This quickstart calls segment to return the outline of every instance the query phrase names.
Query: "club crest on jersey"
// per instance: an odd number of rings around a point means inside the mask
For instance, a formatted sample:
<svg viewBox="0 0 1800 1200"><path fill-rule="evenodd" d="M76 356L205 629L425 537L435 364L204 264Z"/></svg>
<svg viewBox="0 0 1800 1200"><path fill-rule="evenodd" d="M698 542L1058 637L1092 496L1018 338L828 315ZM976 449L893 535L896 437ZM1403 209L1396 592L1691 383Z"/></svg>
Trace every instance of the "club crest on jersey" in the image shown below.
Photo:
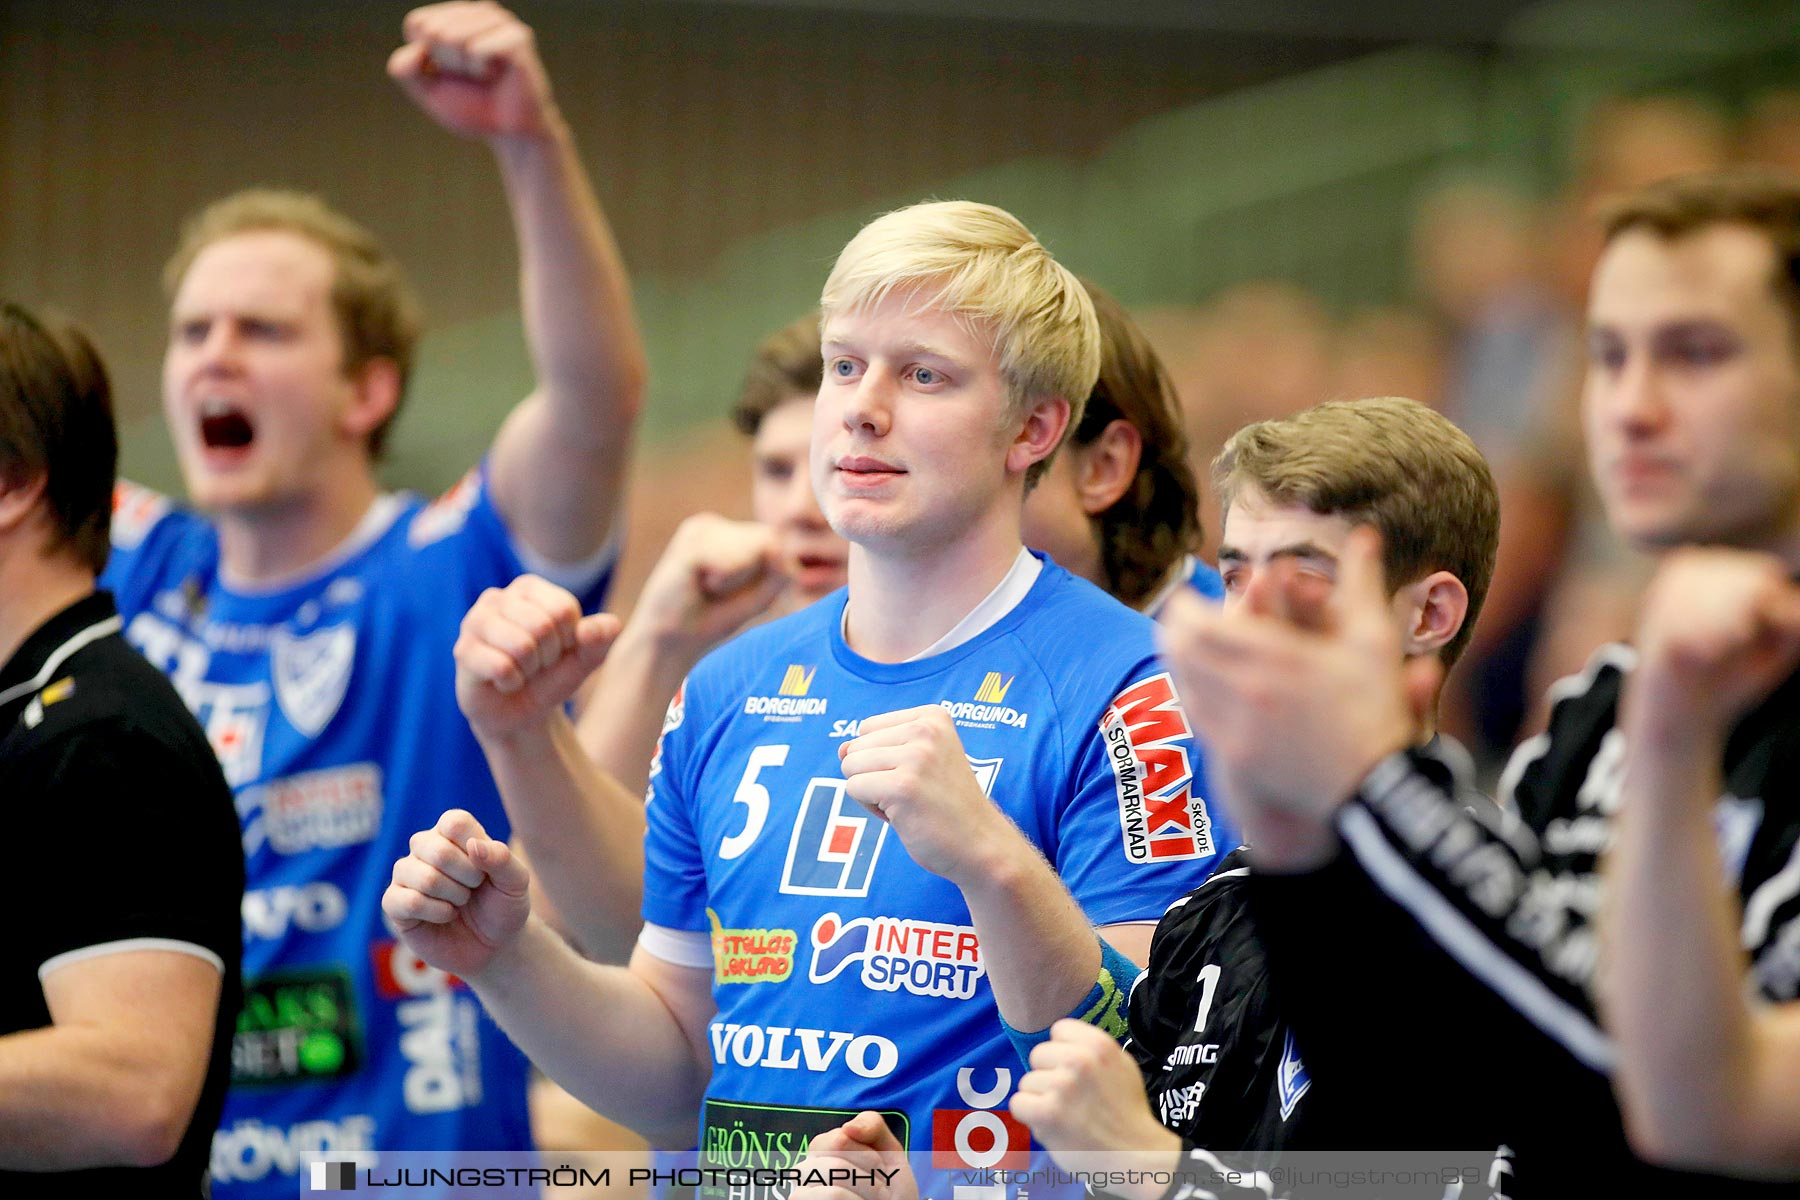
<svg viewBox="0 0 1800 1200"><path fill-rule="evenodd" d="M1285 1033L1282 1057L1278 1066L1277 1081L1281 1117L1284 1122L1288 1119L1301 1099L1310 1087L1310 1076L1297 1051L1292 1031L1288 1029Z"/></svg>
<svg viewBox="0 0 1800 1200"><path fill-rule="evenodd" d="M966 999L973 997L978 980L985 974L975 930L970 927L884 916L860 917L845 921L836 913L827 913L816 921L811 931L812 959L808 978L816 984L832 981L852 963L860 964L861 983L871 990L893 992L903 988L914 995Z"/></svg>
<svg viewBox="0 0 1800 1200"><path fill-rule="evenodd" d="M1214 853L1209 817L1203 799L1196 791L1188 745L1192 733L1167 671L1133 684L1115 697L1100 719L1100 729L1116 784L1125 853L1130 861L1140 864L1200 858Z"/></svg>
<svg viewBox="0 0 1800 1200"><path fill-rule="evenodd" d="M341 624L303 635L294 635L283 629L274 629L271 644L271 661L275 695L284 714L295 729L307 737L316 737L336 714L347 692L355 658L356 636L352 625Z"/></svg>
<svg viewBox="0 0 1800 1200"><path fill-rule="evenodd" d="M827 710L827 700L822 697L809 697L809 691L817 670L816 665L810 667L788 663L775 696L747 696L743 712L747 715L762 715L765 720L782 721L795 721L804 716L823 715Z"/></svg>
<svg viewBox="0 0 1800 1200"><path fill-rule="evenodd" d="M779 890L787 894L864 897L890 826L872 817L845 793L845 781L814 778L804 794L791 837Z"/></svg>

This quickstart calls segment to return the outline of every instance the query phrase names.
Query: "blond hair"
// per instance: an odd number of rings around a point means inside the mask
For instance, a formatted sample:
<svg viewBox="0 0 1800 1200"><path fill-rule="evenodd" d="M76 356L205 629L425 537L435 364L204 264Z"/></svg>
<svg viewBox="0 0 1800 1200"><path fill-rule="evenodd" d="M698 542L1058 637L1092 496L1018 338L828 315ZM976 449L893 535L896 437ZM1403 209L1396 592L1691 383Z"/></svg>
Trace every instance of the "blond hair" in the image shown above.
<svg viewBox="0 0 1800 1200"><path fill-rule="evenodd" d="M1499 495L1490 467L1467 435L1442 415L1417 402L1399 396L1328 402L1286 419L1256 422L1233 433L1213 465L1214 483L1225 510L1244 489L1253 489L1281 505L1302 505L1316 513L1374 525L1382 537L1385 581L1391 591L1440 569L1456 576L1468 591L1469 604L1461 629L1439 652L1446 666L1453 665L1468 643L1492 579L1499 534Z"/></svg>
<svg viewBox="0 0 1800 1200"><path fill-rule="evenodd" d="M894 292L918 291L920 303L974 322L989 337L1014 410L1021 414L1035 400L1057 396L1070 404L1069 428L1075 428L1100 370L1100 341L1093 305L1081 283L1052 257L1023 224L1005 210L971 201L926 202L883 215L865 226L843 249L824 287L820 303L824 318L878 304ZM1027 484L1034 482L1048 465L1048 457L1027 471Z"/></svg>
<svg viewBox="0 0 1800 1200"><path fill-rule="evenodd" d="M242 234L270 231L290 233L315 243L327 253L334 265L330 298L344 348L343 373L350 377L372 359L388 359L397 366L402 399L413 366L422 323L417 302L397 263L371 232L313 195L291 191L251 188L214 201L184 222L178 246L165 265L163 275L165 289L172 299L195 258L211 243ZM399 404L393 413L369 434L370 456L380 457Z"/></svg>

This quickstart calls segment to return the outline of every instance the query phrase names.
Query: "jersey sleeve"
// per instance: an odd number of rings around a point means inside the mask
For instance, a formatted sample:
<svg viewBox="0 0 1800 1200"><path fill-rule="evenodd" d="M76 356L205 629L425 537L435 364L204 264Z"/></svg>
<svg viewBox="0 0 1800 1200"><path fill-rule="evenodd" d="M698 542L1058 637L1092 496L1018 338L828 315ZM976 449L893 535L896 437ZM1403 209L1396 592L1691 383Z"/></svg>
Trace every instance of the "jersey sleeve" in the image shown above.
<svg viewBox="0 0 1800 1200"><path fill-rule="evenodd" d="M439 582L459 576L469 603L486 587L504 585L522 573L536 573L574 593L585 613L599 610L615 573L620 541L615 535L585 564L549 564L515 538L493 500L488 458L484 458L448 490L413 516L407 532L408 542L426 563L428 577Z"/></svg>
<svg viewBox="0 0 1800 1200"><path fill-rule="evenodd" d="M1192 893L1183 897L1159 924L1150 945L1149 962L1130 992L1127 1007L1128 1037L1123 1045L1147 1077L1161 1066L1186 1027L1189 990L1194 982L1178 976L1177 958L1183 935L1182 908L1194 900Z"/></svg>
<svg viewBox="0 0 1800 1200"><path fill-rule="evenodd" d="M1072 786L1074 795L1059 817L1054 865L1090 920L1097 925L1158 919L1172 899L1197 886L1239 841L1220 809L1206 803L1204 761L1167 671L1148 660L1093 718L1069 731L1070 777L1046 785Z"/></svg>
<svg viewBox="0 0 1800 1200"><path fill-rule="evenodd" d="M229 793L214 762L193 762L148 734L131 728L89 727L36 754L30 773L40 800L26 824L27 844L70 851L69 869L54 897L54 920L24 923L19 935L30 944L38 965L102 948L131 948L120 943L177 943L221 964L238 958L243 869Z"/></svg>
<svg viewBox="0 0 1800 1200"><path fill-rule="evenodd" d="M107 563L99 578L97 586L114 594L121 613L136 612L147 606L157 575L155 566L179 536L178 526L193 519L180 511L166 495L122 479L114 487L110 529L110 547Z"/></svg>
<svg viewBox="0 0 1800 1200"><path fill-rule="evenodd" d="M684 681L671 701L651 764L647 796L644 879L642 913L646 922L669 929L692 932L709 930L705 865L692 810L697 772L696 730L688 718L689 683Z"/></svg>

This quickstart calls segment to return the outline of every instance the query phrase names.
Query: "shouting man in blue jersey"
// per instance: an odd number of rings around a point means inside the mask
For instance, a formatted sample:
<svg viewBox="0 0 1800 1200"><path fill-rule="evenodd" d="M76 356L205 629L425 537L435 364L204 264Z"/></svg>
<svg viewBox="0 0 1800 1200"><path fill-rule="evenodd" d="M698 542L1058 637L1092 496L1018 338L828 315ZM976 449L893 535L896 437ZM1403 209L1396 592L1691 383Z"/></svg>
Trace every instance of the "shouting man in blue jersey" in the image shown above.
<svg viewBox="0 0 1800 1200"><path fill-rule="evenodd" d="M1167 899L1194 885L1236 840L1215 825L1198 790L1202 764L1152 645L1152 622L1021 546L1024 491L1054 452L1098 370L1096 321L1086 292L1009 214L975 203L919 204L872 222L843 252L823 291L824 379L815 408L810 470L827 518L852 543L848 588L794 615L750 631L700 662L670 708L650 787L643 932L627 969L583 962L531 910L527 869L465 812L448 812L396 867L384 904L404 939L427 961L468 981L520 1045L575 1094L670 1145L692 1145L698 1109L702 1152L718 1163L732 1144L787 1147L753 1165L788 1166L813 1136L868 1108L882 1112L899 1142L948 1167L1024 1163L1028 1136L1004 1111L1020 1067L997 1019L989 962L1018 948L977 940L972 912L1052 868L1116 946L1140 955ZM546 659L588 669L569 649L605 640L611 619L531 613L523 590L513 676L519 687ZM961 815L960 837L998 850L947 882L941 839L912 816L940 800ZM1068 1011L1099 978L1098 952L1042 978L1042 1025Z"/></svg>
<svg viewBox="0 0 1800 1200"><path fill-rule="evenodd" d="M413 11L387 70L417 105L445 129L486 142L499 165L517 228L523 312L538 385L507 419L485 461L435 504L382 491L374 467L406 384L419 326L397 265L368 232L310 196L254 190L221 200L195 217L167 271L172 300L163 404L190 497L204 517L140 489L122 489L112 526L115 549L106 573L132 642L169 675L206 730L236 794L250 883L243 903L245 1004L232 1049L233 1084L212 1154L215 1196L292 1196L302 1155L324 1151L528 1148L525 1059L487 1024L469 991L398 949L375 901L409 834L455 793L504 835L502 806L478 749L453 701L451 649L460 615L483 589L544 568L596 607L614 562L612 528L645 370L623 270L526 26L494 3L449 3Z"/></svg>

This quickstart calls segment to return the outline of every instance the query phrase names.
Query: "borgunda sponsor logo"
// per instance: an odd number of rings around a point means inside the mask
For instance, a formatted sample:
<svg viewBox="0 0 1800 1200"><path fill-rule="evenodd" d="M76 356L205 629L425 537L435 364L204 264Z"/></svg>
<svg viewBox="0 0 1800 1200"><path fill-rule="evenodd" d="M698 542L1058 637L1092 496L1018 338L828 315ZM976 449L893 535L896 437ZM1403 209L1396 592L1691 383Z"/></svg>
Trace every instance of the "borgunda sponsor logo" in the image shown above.
<svg viewBox="0 0 1800 1200"><path fill-rule="evenodd" d="M788 664L776 696L746 696L744 714L776 718L792 718L826 714L828 701L822 697L810 697L808 693L817 669L796 664Z"/></svg>
<svg viewBox="0 0 1800 1200"><path fill-rule="evenodd" d="M940 700L940 704L955 720L990 725L1004 725L1016 728L1025 728L1029 714L1008 706L965 701Z"/></svg>

